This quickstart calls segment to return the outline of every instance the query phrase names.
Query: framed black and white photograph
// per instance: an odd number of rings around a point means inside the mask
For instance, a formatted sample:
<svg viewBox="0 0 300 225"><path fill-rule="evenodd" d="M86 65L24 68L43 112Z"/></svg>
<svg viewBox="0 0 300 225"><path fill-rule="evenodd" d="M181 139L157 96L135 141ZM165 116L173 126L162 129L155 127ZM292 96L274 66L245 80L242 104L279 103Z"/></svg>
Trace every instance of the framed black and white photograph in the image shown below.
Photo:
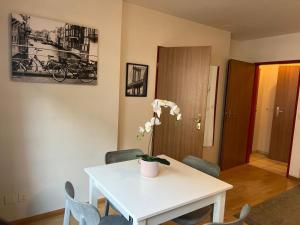
<svg viewBox="0 0 300 225"><path fill-rule="evenodd" d="M11 18L11 50L12 56L11 60L12 70L12 80L17 81L31 82L52 83L85 84L97 85L98 51L98 30L93 28L37 17L26 14L12 13Z"/></svg>
<svg viewBox="0 0 300 225"><path fill-rule="evenodd" d="M147 96L147 92L148 72L148 65L130 63L126 63L126 87L125 94L126 96L141 97L145 97Z"/></svg>

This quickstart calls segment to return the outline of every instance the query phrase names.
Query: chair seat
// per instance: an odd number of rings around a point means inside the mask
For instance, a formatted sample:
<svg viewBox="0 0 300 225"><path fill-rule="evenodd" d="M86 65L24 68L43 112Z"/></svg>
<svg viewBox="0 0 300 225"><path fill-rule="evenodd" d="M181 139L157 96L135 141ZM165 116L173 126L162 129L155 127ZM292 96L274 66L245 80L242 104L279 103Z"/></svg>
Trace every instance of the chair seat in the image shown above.
<svg viewBox="0 0 300 225"><path fill-rule="evenodd" d="M205 207L187 214L184 215L174 219L172 220L178 224L183 225L194 225L198 224L202 222L210 216L212 212L212 206L209 206Z"/></svg>
<svg viewBox="0 0 300 225"><path fill-rule="evenodd" d="M106 216L102 217L100 222L99 225L131 225L132 223L126 220L123 216L116 215L114 216Z"/></svg>

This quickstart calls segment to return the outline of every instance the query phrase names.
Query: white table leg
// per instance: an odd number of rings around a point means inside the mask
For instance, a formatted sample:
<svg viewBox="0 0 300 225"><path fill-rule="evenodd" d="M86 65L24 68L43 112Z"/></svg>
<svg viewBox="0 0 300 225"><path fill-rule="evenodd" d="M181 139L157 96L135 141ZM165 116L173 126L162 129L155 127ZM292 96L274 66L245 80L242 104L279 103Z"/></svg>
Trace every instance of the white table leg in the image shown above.
<svg viewBox="0 0 300 225"><path fill-rule="evenodd" d="M226 192L223 192L217 196L217 199L215 203L214 204L213 218L213 222L215 222L222 223L224 220L225 204L226 196Z"/></svg>
<svg viewBox="0 0 300 225"><path fill-rule="evenodd" d="M96 188L95 188L93 180L90 177L89 180L89 203L95 206L96 207L98 207L98 201L96 192Z"/></svg>
<svg viewBox="0 0 300 225"><path fill-rule="evenodd" d="M147 225L146 220L141 221L137 221L133 220L133 225L146 225L146 223Z"/></svg>

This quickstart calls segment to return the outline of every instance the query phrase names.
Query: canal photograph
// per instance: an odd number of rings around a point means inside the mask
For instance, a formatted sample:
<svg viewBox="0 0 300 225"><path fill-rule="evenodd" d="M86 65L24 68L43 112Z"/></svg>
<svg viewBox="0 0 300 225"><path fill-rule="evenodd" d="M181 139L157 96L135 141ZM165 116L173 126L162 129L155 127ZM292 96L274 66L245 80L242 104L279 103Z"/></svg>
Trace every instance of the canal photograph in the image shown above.
<svg viewBox="0 0 300 225"><path fill-rule="evenodd" d="M37 17L25 14L16 13L12 13L11 18L11 47L12 59L11 57L12 80L17 81L29 82L52 83L82 84L97 85L98 57L98 30L93 28Z"/></svg>

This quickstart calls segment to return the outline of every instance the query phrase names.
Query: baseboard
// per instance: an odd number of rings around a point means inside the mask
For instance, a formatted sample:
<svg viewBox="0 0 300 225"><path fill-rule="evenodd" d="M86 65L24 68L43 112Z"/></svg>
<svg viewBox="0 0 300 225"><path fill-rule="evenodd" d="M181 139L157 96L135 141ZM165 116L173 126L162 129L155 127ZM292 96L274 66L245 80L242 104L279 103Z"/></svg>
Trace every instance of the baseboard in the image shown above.
<svg viewBox="0 0 300 225"><path fill-rule="evenodd" d="M252 153L257 153L262 154L266 156L270 155L269 154L268 152L265 152L261 150L255 149L257 150L253 150Z"/></svg>
<svg viewBox="0 0 300 225"><path fill-rule="evenodd" d="M51 217L59 216L64 214L64 208L60 209L59 209L52 211L29 217L12 221L9 223L12 225L24 225L36 222L42 220L47 219ZM98 200L98 205L101 204L103 204L105 202L105 198L102 198Z"/></svg>
<svg viewBox="0 0 300 225"><path fill-rule="evenodd" d="M64 208L60 209L59 209L45 213L21 219L15 220L10 222L10 224L15 225L22 225L31 223L45 219L56 216L61 215L64 213Z"/></svg>
<svg viewBox="0 0 300 225"><path fill-rule="evenodd" d="M292 180L300 182L300 178L295 177L290 175L288 175L288 178Z"/></svg>

